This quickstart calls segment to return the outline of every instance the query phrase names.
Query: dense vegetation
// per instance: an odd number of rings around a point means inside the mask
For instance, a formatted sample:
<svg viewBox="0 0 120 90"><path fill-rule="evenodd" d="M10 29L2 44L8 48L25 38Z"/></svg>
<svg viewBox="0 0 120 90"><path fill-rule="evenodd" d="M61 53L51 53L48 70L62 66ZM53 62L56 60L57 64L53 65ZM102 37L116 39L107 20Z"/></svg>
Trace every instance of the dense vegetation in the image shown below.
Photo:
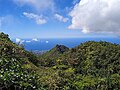
<svg viewBox="0 0 120 90"><path fill-rule="evenodd" d="M40 56L36 55L24 50L21 46L17 45L10 40L6 34L2 33L0 35L0 89L3 88L2 90L6 89L15 90L67 90L119 90L120 88L120 45L110 43L101 41L99 42L89 41L78 46L74 48L70 49L67 47L63 45L56 45L54 48Z"/></svg>
<svg viewBox="0 0 120 90"><path fill-rule="evenodd" d="M47 82L46 80L45 84L49 83L48 85L49 88L52 89L62 89L64 88L66 90L101 90L119 90L120 88L120 49L120 45L110 43L101 41L100 42L88 41L90 42L82 43L81 45L71 49L63 53L63 54L56 58L55 56L53 57L49 57L49 59L45 60L46 56L44 57L45 63L48 63L44 65L50 69L51 69L50 75L46 76ZM54 64L52 63L51 65L47 62L53 61L54 59ZM49 55L53 55L53 53L49 51ZM42 79L43 79L43 77L39 78ZM49 79L51 79L52 78L51 82ZM50 86L49 84L53 83ZM58 51L55 52L58 53ZM55 48L57 48L56 46Z"/></svg>
<svg viewBox="0 0 120 90"><path fill-rule="evenodd" d="M3 90L9 89L10 90L15 90L28 89L28 90L37 88L37 83L38 85L37 80L38 76L34 73L35 72L31 70L26 67L27 66L35 67L29 60L33 59L33 56L29 56L32 55L19 46L18 46L14 43L7 37L9 36L3 33L0 33L0 90L2 89Z"/></svg>
<svg viewBox="0 0 120 90"><path fill-rule="evenodd" d="M38 58L40 59L39 62L40 65L38 66L48 66L46 67L50 66L54 66L56 62L56 61L58 58L59 57L65 52L66 52L70 49L69 48L63 45L56 45L54 48L49 51L45 53L41 56Z"/></svg>

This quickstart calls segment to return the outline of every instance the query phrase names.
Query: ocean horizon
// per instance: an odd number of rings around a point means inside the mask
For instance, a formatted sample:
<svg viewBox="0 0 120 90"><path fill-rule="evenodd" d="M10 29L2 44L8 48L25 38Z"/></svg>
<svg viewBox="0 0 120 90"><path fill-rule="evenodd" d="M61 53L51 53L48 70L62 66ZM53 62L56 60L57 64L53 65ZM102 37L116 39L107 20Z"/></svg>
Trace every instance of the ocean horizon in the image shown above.
<svg viewBox="0 0 120 90"><path fill-rule="evenodd" d="M57 45L57 44L60 45L64 45L70 48L72 48L81 44L82 43L89 41L104 41L117 44L120 44L120 38L114 37L116 38L60 38L52 39L54 38L42 39L37 38L39 39L35 38L37 39L21 39L21 41L24 45L24 48L29 51L47 51L51 49ZM16 40L15 39L11 40L16 43Z"/></svg>

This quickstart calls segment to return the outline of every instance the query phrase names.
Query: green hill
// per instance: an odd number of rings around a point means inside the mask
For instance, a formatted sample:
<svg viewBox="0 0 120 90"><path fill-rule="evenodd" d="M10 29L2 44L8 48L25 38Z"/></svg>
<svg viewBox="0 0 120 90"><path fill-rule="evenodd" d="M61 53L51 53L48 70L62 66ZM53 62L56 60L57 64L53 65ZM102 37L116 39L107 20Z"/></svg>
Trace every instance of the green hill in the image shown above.
<svg viewBox="0 0 120 90"><path fill-rule="evenodd" d="M80 45L65 52L58 57L58 55L54 56L55 59L54 64L50 63L45 65L48 66L52 66L52 67L56 72L58 76L56 76L60 78L60 82L59 79L54 83L57 83L59 82L59 84L56 84L56 87L61 88L67 88L67 90L106 90L114 90L112 89L118 90L120 87L120 69L119 71L120 65L120 45L110 43L102 41L98 42L91 41L84 43L83 43ZM44 62L46 63L50 62L50 57L48 58L47 57L48 53L47 53L43 55L44 59L46 58L48 59ZM53 55L54 51L53 52L49 52L49 56L51 56ZM54 78L53 76L53 80L54 82ZM54 50L54 49L55 48L51 49ZM53 61L52 59L51 61ZM60 83L60 87L59 85ZM44 63L43 64L44 66Z"/></svg>
<svg viewBox="0 0 120 90"><path fill-rule="evenodd" d="M4 90L9 89L9 90L13 90L18 89L16 90L24 89L28 89L37 88L37 84L35 78L36 80L36 76L33 72L33 69L32 68L36 69L36 66L30 62L34 58L32 54L26 51L20 46L19 46L14 43L9 39L8 35L4 34L5 33L0 33L0 89Z"/></svg>
<svg viewBox="0 0 120 90"><path fill-rule="evenodd" d="M98 42L92 41L85 42L74 48L69 49L69 48L63 45L56 45L54 48L40 56L32 54L32 53L25 50L24 49L21 45L18 45L12 42L6 34L2 33L0 33L0 89L3 90L119 90L120 88L120 45L107 42L103 41Z"/></svg>
<svg viewBox="0 0 120 90"><path fill-rule="evenodd" d="M56 45L56 46L47 52L40 56L40 63L39 61L40 65L45 66L54 66L56 62L56 59L61 56L61 55L69 50L69 48L63 45Z"/></svg>
<svg viewBox="0 0 120 90"><path fill-rule="evenodd" d="M63 45L56 45L56 46L41 56L47 57L51 58L49 57L59 57L61 53L62 54L65 52L69 50L69 48Z"/></svg>

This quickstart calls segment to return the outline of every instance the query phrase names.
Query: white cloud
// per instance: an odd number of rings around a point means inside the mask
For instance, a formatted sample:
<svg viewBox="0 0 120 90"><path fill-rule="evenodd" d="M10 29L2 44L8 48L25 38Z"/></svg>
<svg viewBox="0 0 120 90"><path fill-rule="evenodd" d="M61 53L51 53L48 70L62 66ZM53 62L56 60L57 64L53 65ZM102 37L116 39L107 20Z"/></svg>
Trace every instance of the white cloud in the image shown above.
<svg viewBox="0 0 120 90"><path fill-rule="evenodd" d="M24 5L28 5L33 7L38 10L49 9L54 9L54 4L53 0L12 0L17 4L23 6Z"/></svg>
<svg viewBox="0 0 120 90"><path fill-rule="evenodd" d="M41 15L36 15L38 14L24 12L23 15L30 19L36 20L34 21L38 24L44 24L48 22L42 17L44 16Z"/></svg>
<svg viewBox="0 0 120 90"><path fill-rule="evenodd" d="M58 14L55 14L54 17L58 20L62 22L67 22L69 19L62 16Z"/></svg>
<svg viewBox="0 0 120 90"><path fill-rule="evenodd" d="M21 41L21 39L17 38L16 37L16 41L17 43Z"/></svg>
<svg viewBox="0 0 120 90"><path fill-rule="evenodd" d="M49 43L49 41L46 41L46 43Z"/></svg>
<svg viewBox="0 0 120 90"><path fill-rule="evenodd" d="M71 18L72 16L72 23L69 27L69 29L79 29L83 31L81 32L88 33L108 33L116 35L120 35L120 7L119 9L120 4L120 0L82 0L77 4L76 4L74 8L70 13Z"/></svg>
<svg viewBox="0 0 120 90"><path fill-rule="evenodd" d="M40 41L36 38L35 38L33 39L31 40L33 41Z"/></svg>
<svg viewBox="0 0 120 90"><path fill-rule="evenodd" d="M21 44L25 42L25 41L18 38L16 38L16 43L20 43Z"/></svg>
<svg viewBox="0 0 120 90"><path fill-rule="evenodd" d="M32 41L26 41L26 43L30 43Z"/></svg>

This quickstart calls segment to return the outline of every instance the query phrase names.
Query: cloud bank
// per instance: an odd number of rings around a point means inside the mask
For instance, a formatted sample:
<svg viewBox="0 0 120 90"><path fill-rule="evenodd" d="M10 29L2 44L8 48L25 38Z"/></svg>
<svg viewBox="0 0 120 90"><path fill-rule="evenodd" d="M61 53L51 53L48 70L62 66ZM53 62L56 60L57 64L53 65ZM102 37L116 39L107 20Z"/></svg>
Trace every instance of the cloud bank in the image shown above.
<svg viewBox="0 0 120 90"><path fill-rule="evenodd" d="M82 0L77 4L75 5L73 10L70 13L71 18L72 16L72 23L69 27L69 29L79 29L83 31L81 32L88 33L107 33L116 35L120 35L120 7L119 9L120 4L120 0Z"/></svg>
<svg viewBox="0 0 120 90"><path fill-rule="evenodd" d="M49 41L44 41L47 43L49 43Z"/></svg>
<svg viewBox="0 0 120 90"><path fill-rule="evenodd" d="M35 42L40 41L36 38L33 38L32 41L37 41Z"/></svg>
<svg viewBox="0 0 120 90"><path fill-rule="evenodd" d="M58 21L63 22L67 22L69 19L62 16L58 14L55 14L54 16Z"/></svg>
<svg viewBox="0 0 120 90"><path fill-rule="evenodd" d="M32 41L26 41L26 43L30 43Z"/></svg>
<svg viewBox="0 0 120 90"><path fill-rule="evenodd" d="M44 16L41 15L36 15L38 14L24 12L23 15L30 19L32 19L38 24L44 24L48 22L42 17Z"/></svg>
<svg viewBox="0 0 120 90"><path fill-rule="evenodd" d="M22 40L18 38L16 38L16 43L18 43L22 44L26 41L24 40Z"/></svg>

